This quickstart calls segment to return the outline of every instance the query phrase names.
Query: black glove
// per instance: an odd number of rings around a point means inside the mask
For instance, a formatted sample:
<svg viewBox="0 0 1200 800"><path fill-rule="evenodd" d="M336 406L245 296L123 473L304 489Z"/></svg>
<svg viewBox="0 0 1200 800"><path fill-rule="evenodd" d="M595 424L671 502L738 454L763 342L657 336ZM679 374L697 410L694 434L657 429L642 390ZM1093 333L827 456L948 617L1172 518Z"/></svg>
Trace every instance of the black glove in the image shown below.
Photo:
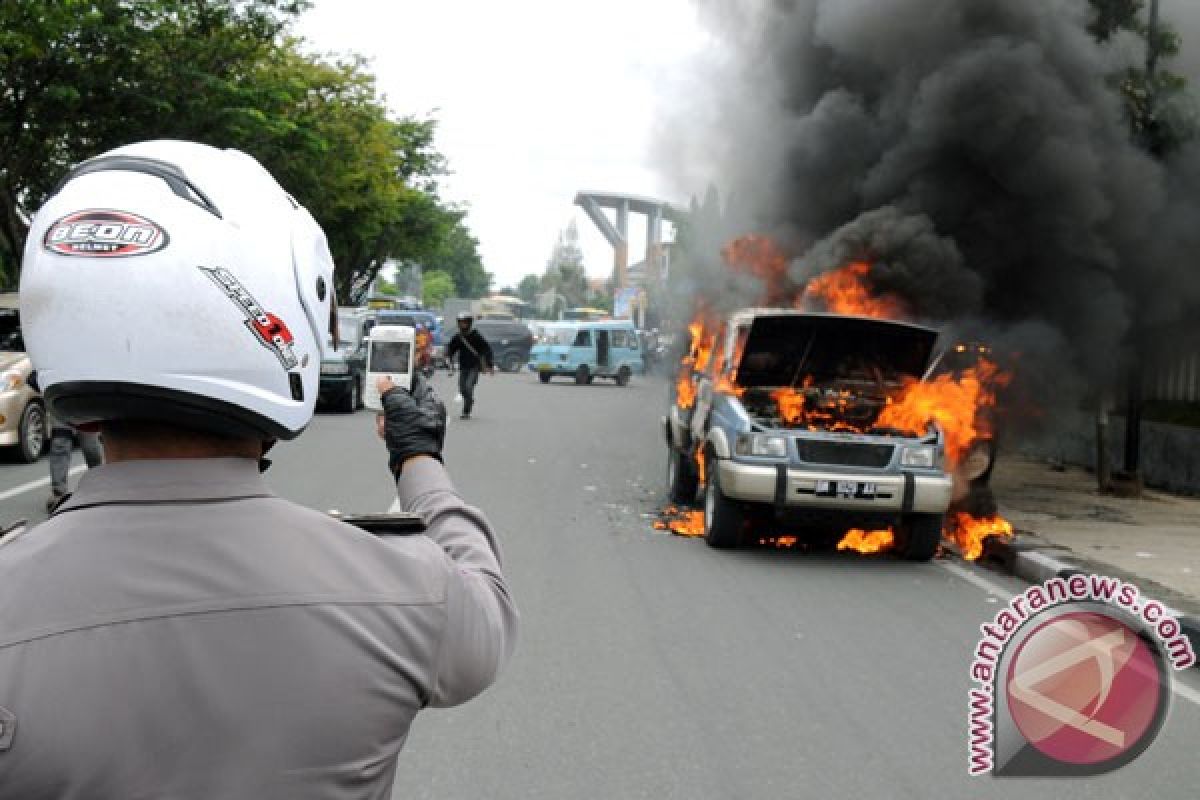
<svg viewBox="0 0 1200 800"><path fill-rule="evenodd" d="M382 396L385 418L385 440L389 454L389 467L395 475L399 475L404 461L416 455L428 455L441 461L441 452L444 442L446 427L446 408L431 385L418 373L415 377L412 393L402 388L393 388Z"/></svg>

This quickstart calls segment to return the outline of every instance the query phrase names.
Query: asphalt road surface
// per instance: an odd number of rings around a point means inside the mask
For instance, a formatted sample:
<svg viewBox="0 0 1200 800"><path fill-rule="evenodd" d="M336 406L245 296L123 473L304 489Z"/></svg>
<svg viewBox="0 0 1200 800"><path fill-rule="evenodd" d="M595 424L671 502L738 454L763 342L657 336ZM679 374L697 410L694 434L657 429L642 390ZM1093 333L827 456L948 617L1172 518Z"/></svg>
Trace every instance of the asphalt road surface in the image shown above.
<svg viewBox="0 0 1200 800"><path fill-rule="evenodd" d="M517 654L497 686L467 706L419 715L402 758L395 798L556 798L1056 798L1195 798L1199 781L1200 693L1194 673L1178 683L1169 718L1155 745L1132 765L1100 778L1048 780L967 777L967 702L969 659L985 623L1020 583L955 560L913 565L884 557L758 549L719 553L694 540L653 531L648 516L660 506L665 459L658 419L664 410L665 385L652 377L619 389L609 382L581 388L562 380L543 386L529 373L481 378L474 418L460 422L450 379L437 377L452 413L445 461L465 498L484 509L502 536L507 567L524 623ZM382 450L368 411L352 415L320 414L304 437L278 448L268 479L280 494L317 509L382 510L393 499ZM44 462L30 467L0 464L0 519L41 517Z"/></svg>

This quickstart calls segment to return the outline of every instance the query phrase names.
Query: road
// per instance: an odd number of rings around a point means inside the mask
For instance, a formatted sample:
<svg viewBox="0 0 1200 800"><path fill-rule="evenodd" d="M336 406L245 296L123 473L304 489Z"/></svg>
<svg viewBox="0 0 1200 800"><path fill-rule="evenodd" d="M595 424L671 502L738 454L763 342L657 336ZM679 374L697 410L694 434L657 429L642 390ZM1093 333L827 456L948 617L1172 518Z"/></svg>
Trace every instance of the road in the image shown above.
<svg viewBox="0 0 1200 800"><path fill-rule="evenodd" d="M524 623L517 654L496 688L459 709L427 711L418 718L402 760L395 798L689 798L1194 798L1200 774L1194 755L1200 736L1200 686L1188 674L1158 741L1136 763L1100 779L1055 781L975 779L967 777L966 712L969 660L983 623L995 615L1001 595L1021 590L1020 584L1002 575L954 561L912 564L885 558L763 549L718 553L698 541L655 532L647 518L660 504L664 454L658 422L666 398L663 382L645 378L624 389L608 384L580 387L558 380L545 387L526 374L483 378L474 419L451 421L445 460L464 496L486 511L503 537L506 563ZM391 503L391 487L368 411L352 415L320 414L303 438L278 447L269 481L281 495L320 509L378 510ZM44 475L45 465L0 467L0 518L38 514L45 487L4 497L5 492ZM450 380L438 377L444 396L454 397Z"/></svg>

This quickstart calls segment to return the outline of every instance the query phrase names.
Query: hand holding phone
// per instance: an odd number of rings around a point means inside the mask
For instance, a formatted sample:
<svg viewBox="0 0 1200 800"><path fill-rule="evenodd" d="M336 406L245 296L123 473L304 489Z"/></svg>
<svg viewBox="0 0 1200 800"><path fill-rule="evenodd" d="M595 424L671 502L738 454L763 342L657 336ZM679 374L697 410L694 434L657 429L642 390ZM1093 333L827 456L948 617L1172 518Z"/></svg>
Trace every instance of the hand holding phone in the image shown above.
<svg viewBox="0 0 1200 800"><path fill-rule="evenodd" d="M366 385L364 389L364 403L368 408L378 411L383 409L381 397L388 387L397 386L412 391L416 374L414 355L415 330L410 326L390 325L377 325L371 329L368 342Z"/></svg>

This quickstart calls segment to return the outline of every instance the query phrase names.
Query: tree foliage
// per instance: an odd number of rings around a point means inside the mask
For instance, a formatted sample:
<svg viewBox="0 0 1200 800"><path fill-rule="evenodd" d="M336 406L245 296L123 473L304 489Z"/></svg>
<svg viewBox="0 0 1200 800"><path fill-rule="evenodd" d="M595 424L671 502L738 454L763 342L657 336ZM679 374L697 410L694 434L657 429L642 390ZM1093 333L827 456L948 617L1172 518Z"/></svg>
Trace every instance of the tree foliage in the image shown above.
<svg viewBox="0 0 1200 800"><path fill-rule="evenodd" d="M357 302L388 258L411 264L453 257L469 289L487 283L475 241L464 227L462 213L439 200L436 181L446 168L434 145L435 121L390 114L363 59L328 60L304 53L302 42L288 35L290 23L308 6L307 0L8 0L0 5L0 138L0 284L14 282L30 214L71 165L115 146L146 139L180 138L244 150L259 159L324 227L337 265L337 289L342 303Z"/></svg>
<svg viewBox="0 0 1200 800"><path fill-rule="evenodd" d="M1180 52L1182 41L1180 35L1166 20L1160 19L1152 30L1149 23L1146 0L1089 0L1094 13L1088 29L1100 42L1107 42L1120 32L1129 32L1144 38L1146 45L1147 57L1145 66L1130 66L1113 77L1114 84L1121 94L1134 136L1152 154L1161 157L1177 149L1198 132L1195 114L1188 97L1186 79L1162 66Z"/></svg>
<svg viewBox="0 0 1200 800"><path fill-rule="evenodd" d="M421 261L427 269L445 272L451 276L455 285L456 296L472 298L482 297L490 290L493 276L484 269L478 249L478 242L466 226L464 221L465 213L461 211L447 213L442 222L445 226L433 249Z"/></svg>
<svg viewBox="0 0 1200 800"><path fill-rule="evenodd" d="M515 287L516 295L526 302L532 304L536 304L538 295L541 288L540 279L538 275L531 273L524 276Z"/></svg>
<svg viewBox="0 0 1200 800"><path fill-rule="evenodd" d="M434 270L423 274L423 292L422 303L427 308L440 308L448 297L454 296L456 286L453 276L444 271Z"/></svg>

